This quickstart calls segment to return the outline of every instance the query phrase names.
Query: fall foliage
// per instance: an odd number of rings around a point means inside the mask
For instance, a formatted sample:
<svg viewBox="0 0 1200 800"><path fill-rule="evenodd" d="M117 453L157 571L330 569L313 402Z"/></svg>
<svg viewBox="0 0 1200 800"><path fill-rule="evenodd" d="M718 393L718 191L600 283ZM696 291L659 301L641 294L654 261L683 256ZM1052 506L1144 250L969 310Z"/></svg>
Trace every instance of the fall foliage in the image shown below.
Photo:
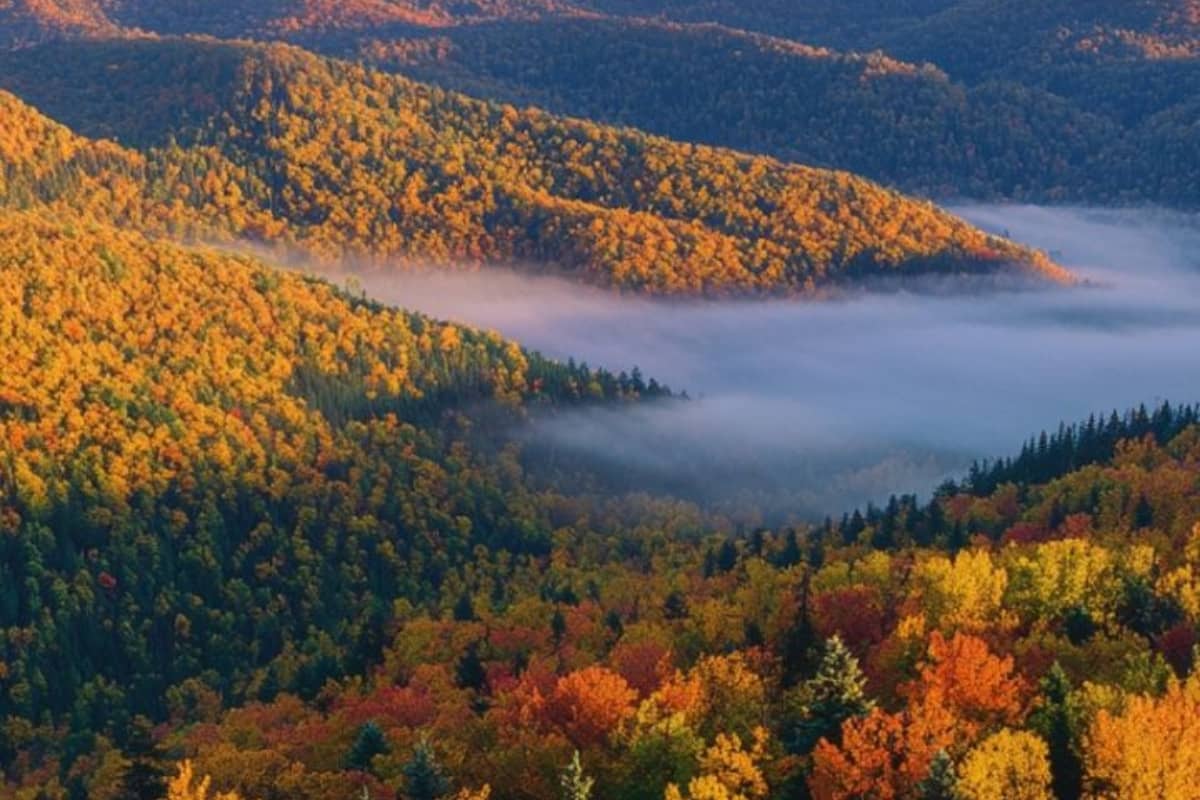
<svg viewBox="0 0 1200 800"><path fill-rule="evenodd" d="M17 135L8 204L41 206L173 236L254 242L302 251L311 258L380 264L513 262L543 264L593 282L660 294L803 293L865 277L1000 272L1064 283L1074 278L1046 256L975 228L926 202L913 200L848 174L795 165L475 100L343 62L318 58L297 48L197 41L141 40L37 47L0 59L0 83L87 136L115 138L138 146L133 150L74 136L9 98L3 101L36 133ZM144 113L134 119L95 99L93 80L115 72ZM36 141L38 169L29 164Z"/></svg>
<svg viewBox="0 0 1200 800"><path fill-rule="evenodd" d="M1200 407L1163 404L1062 425L922 497L902 495L816 523L768 513L751 498L712 507L644 487L615 491L617 467L532 444L534 426L576 411L671 409L690 400L641 375L549 359L499 335L385 306L275 261L356 269L471 268L513 263L623 290L666 295L812 295L878 278L985 273L1069 284L1075 277L1043 255L870 179L929 195L1196 205L1196 0L1040 4L1007 0L720 2L705 0L0 0L0 728L0 800L490 800L862 800L1192 800L1200 776Z"/></svg>

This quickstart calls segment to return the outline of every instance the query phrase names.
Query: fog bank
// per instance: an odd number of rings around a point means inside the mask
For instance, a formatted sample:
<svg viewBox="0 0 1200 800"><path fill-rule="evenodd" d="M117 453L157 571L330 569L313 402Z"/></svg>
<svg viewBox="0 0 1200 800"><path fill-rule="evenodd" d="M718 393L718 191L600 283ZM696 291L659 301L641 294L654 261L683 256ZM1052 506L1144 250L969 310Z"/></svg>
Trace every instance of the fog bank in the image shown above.
<svg viewBox="0 0 1200 800"><path fill-rule="evenodd" d="M907 491L926 492L947 476L958 476L973 459L1013 454L1029 434L1100 411L1156 401L1192 402L1200 398L1194 362L1200 351L1200 231L1196 219L1163 214L1008 206L976 206L956 209L976 224L1048 250L1095 285L1089 287L947 295L904 291L852 296L833 301L669 302L622 296L562 280L491 269L475 272L358 276L366 292L379 300L500 332L546 354L619 370L633 367L691 395L694 402L620 412L596 411L566 415L536 428L537 438L649 474L676 488L720 502L752 494L770 510L799 515L838 514L853 505Z"/></svg>

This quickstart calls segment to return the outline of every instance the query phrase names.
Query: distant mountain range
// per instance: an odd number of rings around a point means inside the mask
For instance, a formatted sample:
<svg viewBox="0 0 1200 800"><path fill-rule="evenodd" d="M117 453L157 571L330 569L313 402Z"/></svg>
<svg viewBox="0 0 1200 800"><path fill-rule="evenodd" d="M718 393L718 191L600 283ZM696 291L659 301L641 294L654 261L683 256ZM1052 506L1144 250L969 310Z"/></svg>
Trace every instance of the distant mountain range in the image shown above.
<svg viewBox="0 0 1200 800"><path fill-rule="evenodd" d="M1200 112L1200 9L1193 0L1032 4L1005 0L936 0L895 3L808 3L656 2L637 0L490 2L290 2L202 4L181 2L63 2L19 0L0 10L0 37L15 45L62 37L201 33L215 36L289 40L329 54L357 59L468 93L636 127L654 132L854 172L925 196L1112 204L1152 203L1189 208L1200 205L1200 157L1193 146Z"/></svg>
<svg viewBox="0 0 1200 800"><path fill-rule="evenodd" d="M0 84L71 127L65 131L9 95L8 205L65 208L105 222L139 227L151 233L282 246L324 260L454 262L515 261L549 266L597 283L664 294L807 293L849 279L880 275L1010 271L1067 283L1072 277L1040 254L987 234L938 209L845 173L810 168L468 98L348 63L323 59L295 47L167 38L49 44L0 55Z"/></svg>

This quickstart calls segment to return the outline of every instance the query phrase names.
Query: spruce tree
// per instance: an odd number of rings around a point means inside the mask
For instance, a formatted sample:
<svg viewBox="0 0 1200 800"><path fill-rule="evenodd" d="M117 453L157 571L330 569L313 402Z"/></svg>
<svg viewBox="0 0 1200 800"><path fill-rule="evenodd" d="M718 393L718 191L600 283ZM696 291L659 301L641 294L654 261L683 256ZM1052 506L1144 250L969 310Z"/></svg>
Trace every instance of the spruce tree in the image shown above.
<svg viewBox="0 0 1200 800"><path fill-rule="evenodd" d="M938 751L931 762L929 773L925 779L917 785L917 797L921 800L960 800L961 796L956 789L957 778L954 764L944 749Z"/></svg>
<svg viewBox="0 0 1200 800"><path fill-rule="evenodd" d="M471 596L468 592L463 592L457 600L453 609L453 617L455 621L464 622L477 620Z"/></svg>
<svg viewBox="0 0 1200 800"><path fill-rule="evenodd" d="M1052 786L1055 796L1061 800L1076 800L1082 794L1083 770L1081 760L1075 748L1073 718L1068 702L1071 687L1070 680L1057 661L1041 682L1042 703L1031 716L1029 725L1047 741L1052 777Z"/></svg>
<svg viewBox="0 0 1200 800"><path fill-rule="evenodd" d="M124 752L130 763L124 775L122 797L131 800L159 800L166 795L167 772L166 757L161 748L154 739L151 721L139 715L132 721Z"/></svg>
<svg viewBox="0 0 1200 800"><path fill-rule="evenodd" d="M373 721L369 721L361 726L349 752L346 757L345 762L348 767L362 771L370 771L374 757L388 753L390 749L386 736L380 727Z"/></svg>
<svg viewBox="0 0 1200 800"><path fill-rule="evenodd" d="M422 739L415 745L412 758L402 769L405 780L405 793L408 800L436 800L447 795L450 790L449 780L445 776L427 739Z"/></svg>
<svg viewBox="0 0 1200 800"><path fill-rule="evenodd" d="M816 675L802 684L798 689L800 705L800 721L795 725L790 744L794 753L808 753L822 737L838 742L842 724L845 720L868 713L874 705L865 692L866 680L856 659L837 635L826 641Z"/></svg>
<svg viewBox="0 0 1200 800"><path fill-rule="evenodd" d="M458 661L456 667L456 680L459 687L481 692L485 690L487 685L487 675L485 666L479 655L479 642L473 642L467 648L463 655Z"/></svg>

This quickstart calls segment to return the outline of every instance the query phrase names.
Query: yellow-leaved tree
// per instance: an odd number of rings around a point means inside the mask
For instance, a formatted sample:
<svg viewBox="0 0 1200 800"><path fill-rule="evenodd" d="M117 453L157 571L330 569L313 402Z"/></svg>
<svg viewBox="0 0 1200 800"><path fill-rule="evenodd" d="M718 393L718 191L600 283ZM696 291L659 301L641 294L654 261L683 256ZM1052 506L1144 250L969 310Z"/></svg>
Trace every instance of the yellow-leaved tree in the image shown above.
<svg viewBox="0 0 1200 800"><path fill-rule="evenodd" d="M1050 768L1047 743L1035 734L1005 728L990 736L970 751L963 761L956 787L963 800L1052 800Z"/></svg>
<svg viewBox="0 0 1200 800"><path fill-rule="evenodd" d="M768 786L761 770L761 764L765 756L768 735L765 729L758 727L753 732L754 743L747 749L737 734L718 734L713 745L706 750L701 760L701 774L688 783L686 796L675 783L667 786L665 800L756 800L767 796Z"/></svg>
<svg viewBox="0 0 1200 800"><path fill-rule="evenodd" d="M166 800L242 800L236 793L210 793L211 778L205 776L196 781L193 765L190 761L186 760L179 764L177 775L169 782Z"/></svg>
<svg viewBox="0 0 1200 800"><path fill-rule="evenodd" d="M1130 698L1120 714L1101 709L1089 729L1084 750L1089 799L1094 800L1189 800L1196 797L1200 781L1200 679L1194 676L1186 683L1173 683L1162 697L1140 696Z"/></svg>

